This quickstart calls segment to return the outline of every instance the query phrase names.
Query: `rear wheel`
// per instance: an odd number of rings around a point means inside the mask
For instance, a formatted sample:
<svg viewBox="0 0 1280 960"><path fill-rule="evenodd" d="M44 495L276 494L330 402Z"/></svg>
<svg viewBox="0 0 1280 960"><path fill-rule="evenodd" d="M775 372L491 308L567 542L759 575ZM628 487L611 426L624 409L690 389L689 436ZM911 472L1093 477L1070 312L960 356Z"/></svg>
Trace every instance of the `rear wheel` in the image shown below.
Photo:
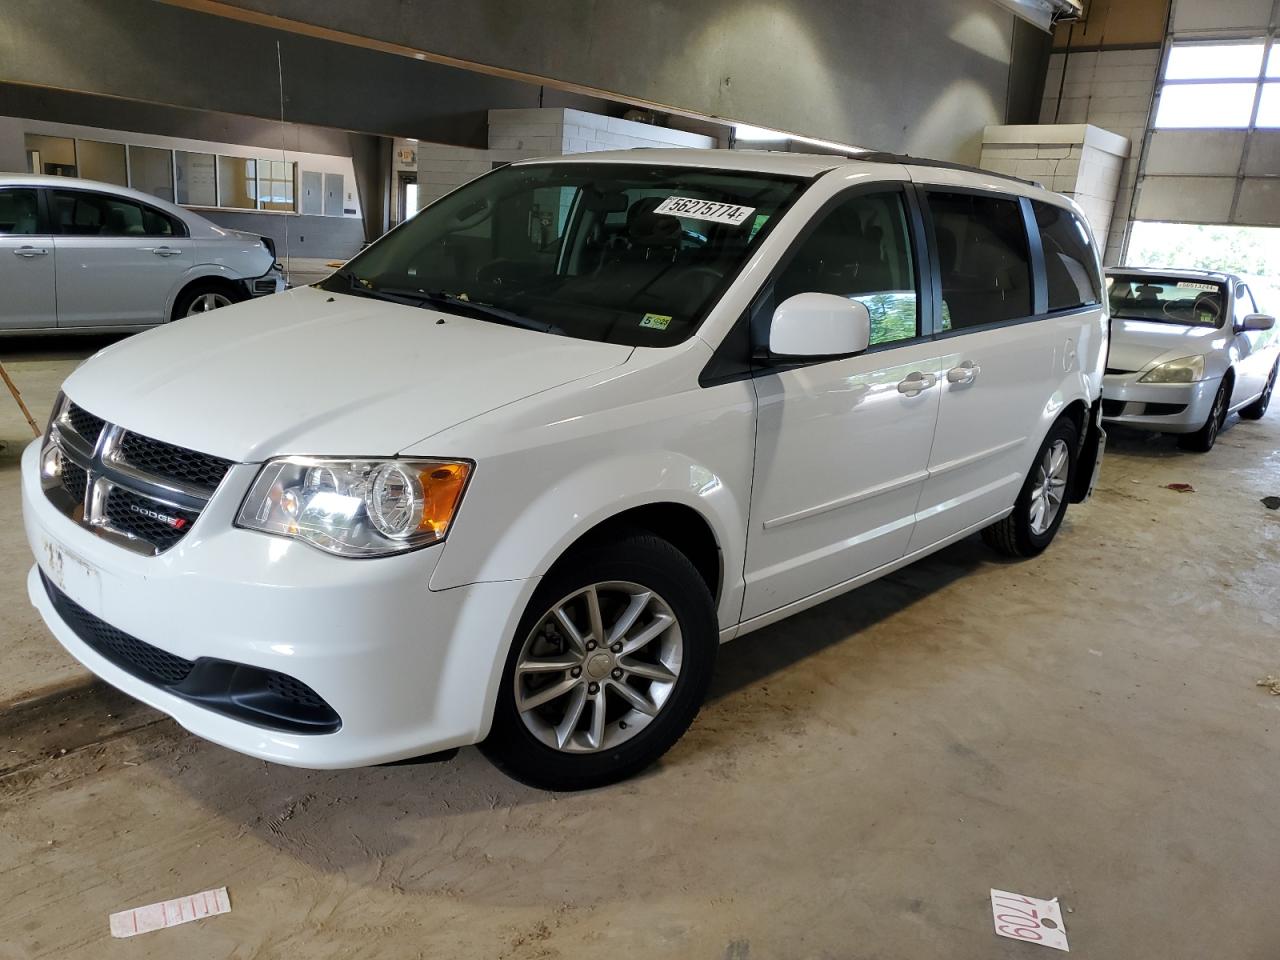
<svg viewBox="0 0 1280 960"><path fill-rule="evenodd" d="M1217 437L1227 418L1231 389L1231 384L1225 376L1215 396L1213 405L1204 425L1196 432L1179 437L1178 444L1184 449L1197 452L1208 452L1215 445Z"/></svg>
<svg viewBox="0 0 1280 960"><path fill-rule="evenodd" d="M1015 557L1032 557L1042 552L1054 538L1065 516L1068 502L1067 492L1072 488L1079 447L1079 434L1075 423L1068 419L1059 419L1050 430L1040 448L1011 514L981 531L984 541L996 551Z"/></svg>
<svg viewBox="0 0 1280 960"><path fill-rule="evenodd" d="M490 735L480 747L501 770L530 785L559 791L599 787L629 777L659 759L687 729L706 695L718 647L718 633L711 595L693 564L669 542L639 532L613 543L587 548L563 562L539 587L523 618L507 660Z"/></svg>
<svg viewBox="0 0 1280 960"><path fill-rule="evenodd" d="M1280 359L1271 370L1263 392L1254 402L1240 409L1239 413L1242 418L1254 420L1261 419L1266 413L1277 379L1277 373L1280 368Z"/></svg>

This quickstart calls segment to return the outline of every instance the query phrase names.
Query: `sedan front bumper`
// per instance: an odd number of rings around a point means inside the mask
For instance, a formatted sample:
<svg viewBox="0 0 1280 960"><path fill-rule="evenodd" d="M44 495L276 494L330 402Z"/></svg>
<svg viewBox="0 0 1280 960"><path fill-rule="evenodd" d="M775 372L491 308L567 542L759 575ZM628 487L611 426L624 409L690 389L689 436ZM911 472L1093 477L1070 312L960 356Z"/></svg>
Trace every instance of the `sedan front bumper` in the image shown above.
<svg viewBox="0 0 1280 960"><path fill-rule="evenodd" d="M1139 372L1105 375L1103 382L1103 417L1106 422L1144 430L1172 433L1191 433L1201 428L1207 420L1222 379L1217 378L1190 383L1160 384L1138 382L1143 372Z"/></svg>

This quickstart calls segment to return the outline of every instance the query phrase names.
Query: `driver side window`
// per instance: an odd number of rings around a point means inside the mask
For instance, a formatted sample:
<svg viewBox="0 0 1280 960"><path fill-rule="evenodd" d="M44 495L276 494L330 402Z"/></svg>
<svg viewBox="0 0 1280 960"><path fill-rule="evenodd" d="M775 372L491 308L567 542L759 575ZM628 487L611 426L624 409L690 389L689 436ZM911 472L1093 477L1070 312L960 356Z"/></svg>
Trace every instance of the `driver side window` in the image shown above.
<svg viewBox="0 0 1280 960"><path fill-rule="evenodd" d="M919 336L919 305L904 196L899 192L859 195L846 200L826 214L799 247L795 255L776 280L775 291L777 304L798 293L821 292L858 300L867 307L871 320L871 346L908 340Z"/></svg>

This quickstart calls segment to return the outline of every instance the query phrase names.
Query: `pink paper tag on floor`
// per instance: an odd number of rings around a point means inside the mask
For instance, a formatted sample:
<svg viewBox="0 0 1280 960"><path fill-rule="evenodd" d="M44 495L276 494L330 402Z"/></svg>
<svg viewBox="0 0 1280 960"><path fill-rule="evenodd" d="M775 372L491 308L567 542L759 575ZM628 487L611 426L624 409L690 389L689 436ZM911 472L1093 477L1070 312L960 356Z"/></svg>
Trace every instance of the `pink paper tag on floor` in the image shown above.
<svg viewBox="0 0 1280 960"><path fill-rule="evenodd" d="M1056 898L1046 901L1010 892L991 889L991 900L995 932L1000 936L1039 944L1063 951L1069 951L1060 906Z"/></svg>
<svg viewBox="0 0 1280 960"><path fill-rule="evenodd" d="M226 886L181 898L148 905L111 914L109 919L111 933L114 938L125 938L228 912L231 908Z"/></svg>

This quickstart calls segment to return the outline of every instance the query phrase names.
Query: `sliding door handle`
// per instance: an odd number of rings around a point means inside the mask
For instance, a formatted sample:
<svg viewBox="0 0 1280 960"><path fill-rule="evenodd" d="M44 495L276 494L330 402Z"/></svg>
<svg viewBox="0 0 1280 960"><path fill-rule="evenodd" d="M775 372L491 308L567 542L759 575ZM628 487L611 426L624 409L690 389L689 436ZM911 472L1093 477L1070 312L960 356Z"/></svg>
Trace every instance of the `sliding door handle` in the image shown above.
<svg viewBox="0 0 1280 960"><path fill-rule="evenodd" d="M907 396L915 396L930 388L936 384L937 378L933 373L922 373L917 371L911 373L897 385L898 392Z"/></svg>
<svg viewBox="0 0 1280 960"><path fill-rule="evenodd" d="M948 383L959 385L971 384L976 380L981 368L972 361L965 361L959 365L948 370L946 376Z"/></svg>

